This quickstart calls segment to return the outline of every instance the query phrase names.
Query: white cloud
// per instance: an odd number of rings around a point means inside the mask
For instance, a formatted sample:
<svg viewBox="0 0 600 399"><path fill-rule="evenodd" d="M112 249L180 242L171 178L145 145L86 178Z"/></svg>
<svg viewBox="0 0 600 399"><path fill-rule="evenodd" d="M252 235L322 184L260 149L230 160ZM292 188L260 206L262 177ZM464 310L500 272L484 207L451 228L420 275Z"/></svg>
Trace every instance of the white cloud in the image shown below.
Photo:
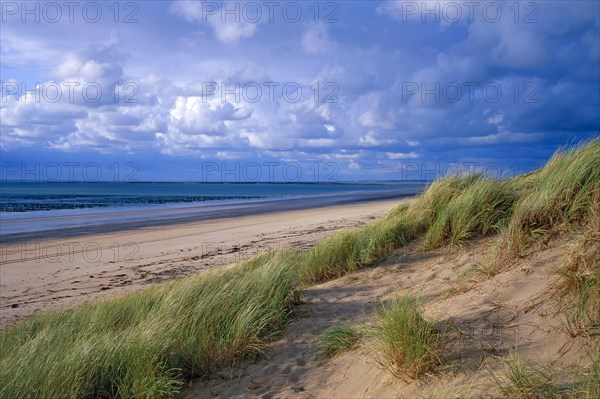
<svg viewBox="0 0 600 399"><path fill-rule="evenodd" d="M208 23L212 29L214 37L221 42L227 44L236 44L245 39L252 37L258 30L257 23L249 22L240 17L236 22L236 16L231 14L220 12L220 9L215 12L204 12L202 2L198 1L174 1L171 6L171 11L176 14L181 16L189 22L201 23Z"/></svg>
<svg viewBox="0 0 600 399"><path fill-rule="evenodd" d="M107 79L117 81L122 81L122 68L116 67L114 63L110 61L99 60L95 59L82 59L75 55L71 54L59 65L55 68L52 74L55 78L65 81L72 81L93 82Z"/></svg>
<svg viewBox="0 0 600 399"><path fill-rule="evenodd" d="M373 131L369 131L367 134L360 136L358 143L360 147L374 147L392 144L396 143L396 139L384 139L380 138L378 134Z"/></svg>
<svg viewBox="0 0 600 399"><path fill-rule="evenodd" d="M242 106L237 107L233 104L228 102L223 102L217 97L210 98L198 97L180 97L176 99L174 106L169 113L172 125L189 134L204 134L208 133L220 135L227 132L227 121L233 121L250 118L252 112L248 107Z"/></svg>
<svg viewBox="0 0 600 399"><path fill-rule="evenodd" d="M47 45L43 38L39 37L29 37L13 32L4 24L2 24L2 35L0 39L1 44L0 49L3 67L23 68L42 67L47 68L54 64L56 59L60 57L63 53L60 49Z"/></svg>
<svg viewBox="0 0 600 399"><path fill-rule="evenodd" d="M348 164L349 169L356 170L361 168L361 165L357 162L352 159L349 159Z"/></svg>
<svg viewBox="0 0 600 399"><path fill-rule="evenodd" d="M69 25L59 40L57 30L41 24L3 28L1 47L4 82L37 80L100 82L104 89L118 82L134 81L138 85L137 104L115 103L110 89L106 89L107 98L93 105L81 101L54 103L10 100L2 104L2 148L34 147L67 151L90 150L118 153L124 151L157 151L168 154L235 159L250 153L255 156L339 159L342 165L351 165L345 158L358 152L361 158L350 158L367 173L379 161L393 168L397 160L437 156L461 154L461 148L485 146L486 156L495 157L491 145L547 139L555 143L597 129L597 122L598 48L598 23L592 23L598 4L574 7L556 2L540 3L540 24L514 24L512 13L504 9L507 22L491 23L478 19L469 25L446 30L443 37L429 27L414 23L403 24L377 15L352 15L342 24L261 24L235 23L230 15L223 24L218 13L202 20L201 2L176 1L170 7L173 15L164 15L168 4L150 1L139 24L99 24L79 30ZM478 90L470 103L464 84L461 102L423 101L419 92L409 102L402 98L401 84L408 81L424 82L429 89L436 83L497 82L502 86L503 96L497 103L483 101ZM274 101L263 99L256 103L211 97L203 102L203 81L227 82L279 82ZM283 99L279 89L289 81L301 83L304 97L296 104ZM530 81L536 84L539 103L514 102L514 84L519 83L520 101L532 92L523 86ZM339 89L338 103L323 103L323 96L329 93L322 84L333 81ZM379 8L380 14L390 12L401 3L394 0ZM321 83L321 98L314 101L312 85ZM118 30L119 42L110 33ZM523 153L534 145L521 146ZM101 43L91 49L86 43ZM103 31L100 39L92 31ZM244 46L223 46L243 42ZM297 56L305 52L314 56Z"/></svg>
<svg viewBox="0 0 600 399"><path fill-rule="evenodd" d="M463 138L459 138L458 142L461 145L488 145L506 143L521 143L530 142L542 139L545 135L542 133L528 133L516 132L502 131L497 133L483 136L478 136Z"/></svg>
<svg viewBox="0 0 600 399"><path fill-rule="evenodd" d="M183 1L176 1L171 3L170 10L173 13L182 17L189 22L203 22L203 18L202 1L181 0Z"/></svg>
<svg viewBox="0 0 600 399"><path fill-rule="evenodd" d="M387 159L391 160L410 159L415 159L419 157L419 155L414 152L406 153L397 153L387 152L386 155Z"/></svg>
<svg viewBox="0 0 600 399"><path fill-rule="evenodd" d="M489 124L496 125L500 124L503 120L504 119L504 115L502 113L498 113L488 117L487 121Z"/></svg>
<svg viewBox="0 0 600 399"><path fill-rule="evenodd" d="M218 16L212 16L207 20L213 29L213 32L216 38L223 43L230 44L236 44L245 39L252 37L258 30L256 23L251 23L240 20L240 22L236 22L231 19L226 19L225 23Z"/></svg>

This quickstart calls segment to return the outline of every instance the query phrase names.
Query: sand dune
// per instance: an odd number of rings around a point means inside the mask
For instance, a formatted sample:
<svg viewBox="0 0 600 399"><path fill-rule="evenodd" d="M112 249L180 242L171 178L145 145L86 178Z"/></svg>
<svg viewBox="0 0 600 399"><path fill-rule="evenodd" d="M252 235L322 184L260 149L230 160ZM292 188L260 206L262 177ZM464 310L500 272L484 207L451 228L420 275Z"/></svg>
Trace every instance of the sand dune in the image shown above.
<svg viewBox="0 0 600 399"><path fill-rule="evenodd" d="M464 249L448 248L425 252L416 250L414 245L397 251L383 263L344 277L303 290L297 319L288 326L284 335L274 343L260 362L227 370L209 381L195 383L187 393L187 398L383 398L448 397L488 397L491 393L499 394L490 372L502 373L507 366L502 360L515 351L529 361L544 364L551 362L560 367L580 366L593 352L589 346L595 342L593 338L573 338L564 329L564 319L550 288L557 279L555 270L561 266L572 243L560 240L554 241L545 250L533 252L493 278L471 280L473 271L488 253L493 240L488 239L475 242ZM327 327L348 323L359 329L374 323L376 309L398 294L410 294L424 299L426 316L434 320L452 320L449 344L445 349L441 365L434 374L422 376L419 380L397 378L378 364L369 339L362 340L357 348L323 364L315 343Z"/></svg>

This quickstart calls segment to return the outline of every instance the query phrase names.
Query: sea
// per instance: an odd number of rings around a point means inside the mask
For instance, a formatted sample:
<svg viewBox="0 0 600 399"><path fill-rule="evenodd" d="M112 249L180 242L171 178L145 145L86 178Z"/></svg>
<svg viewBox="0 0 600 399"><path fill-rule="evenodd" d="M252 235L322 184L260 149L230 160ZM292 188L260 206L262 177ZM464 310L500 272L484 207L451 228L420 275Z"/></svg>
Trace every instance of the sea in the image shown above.
<svg viewBox="0 0 600 399"><path fill-rule="evenodd" d="M67 236L98 232L116 231L132 228L199 221L223 217L232 217L268 212L307 208L363 201L398 198L414 195L424 189L428 183L424 182L355 182L297 183L218 183L196 182L48 182L2 181L0 185L0 235L4 242L23 239L37 239L52 236Z"/></svg>

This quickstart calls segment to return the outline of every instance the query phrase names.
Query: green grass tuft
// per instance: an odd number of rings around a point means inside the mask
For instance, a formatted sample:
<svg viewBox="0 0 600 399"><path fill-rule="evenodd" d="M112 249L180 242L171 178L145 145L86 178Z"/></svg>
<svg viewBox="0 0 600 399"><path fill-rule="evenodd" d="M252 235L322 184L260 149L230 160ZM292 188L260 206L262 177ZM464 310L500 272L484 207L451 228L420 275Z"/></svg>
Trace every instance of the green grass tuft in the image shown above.
<svg viewBox="0 0 600 399"><path fill-rule="evenodd" d="M310 283L324 281L333 278L339 277L357 270L359 266L360 256L360 246L361 230L351 230L341 231L323 240L309 250L301 260L299 267L299 278L304 283Z"/></svg>
<svg viewBox="0 0 600 399"><path fill-rule="evenodd" d="M503 379L495 374L491 374L494 380L501 393L503 398L510 399L555 399L566 398L568 393L569 385L562 385L556 384L551 367L539 367L524 363L522 359L518 357L514 358L506 362L508 369Z"/></svg>
<svg viewBox="0 0 600 399"><path fill-rule="evenodd" d="M434 324L424 319L418 302L409 297L395 298L391 303L385 305L380 313L378 322L374 330L376 357L379 362L397 376L407 376L415 378L433 369L434 366L440 363L440 351L445 331L436 328Z"/></svg>
<svg viewBox="0 0 600 399"><path fill-rule="evenodd" d="M540 366L524 362L520 357L516 356L506 361L507 370L502 377L492 372L492 377L501 394L503 399L590 399L600 397L600 351L593 360L592 366L586 367L580 367L572 373L561 372L557 367L551 364ZM559 378L562 374L565 378ZM570 378L566 379L570 373Z"/></svg>
<svg viewBox="0 0 600 399"><path fill-rule="evenodd" d="M317 349L321 358L328 360L342 353L353 349L357 345L361 338L361 333L354 328L348 325L340 325L328 328L320 335L317 344Z"/></svg>

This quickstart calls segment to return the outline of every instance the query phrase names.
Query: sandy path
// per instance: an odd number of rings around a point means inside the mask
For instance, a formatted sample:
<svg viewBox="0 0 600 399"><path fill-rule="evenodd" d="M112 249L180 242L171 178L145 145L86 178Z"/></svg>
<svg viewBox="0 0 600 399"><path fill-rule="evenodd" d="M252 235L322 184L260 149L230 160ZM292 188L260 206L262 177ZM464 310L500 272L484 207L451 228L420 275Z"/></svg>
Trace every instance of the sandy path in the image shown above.
<svg viewBox="0 0 600 399"><path fill-rule="evenodd" d="M0 326L16 321L39 310L77 304L98 297L112 295L141 288L151 283L159 282L237 261L246 257L275 248L285 247L306 248L338 229L363 225L379 217L396 204L397 199L303 210L281 212L173 226L151 228L82 237L2 245L0 249Z"/></svg>

